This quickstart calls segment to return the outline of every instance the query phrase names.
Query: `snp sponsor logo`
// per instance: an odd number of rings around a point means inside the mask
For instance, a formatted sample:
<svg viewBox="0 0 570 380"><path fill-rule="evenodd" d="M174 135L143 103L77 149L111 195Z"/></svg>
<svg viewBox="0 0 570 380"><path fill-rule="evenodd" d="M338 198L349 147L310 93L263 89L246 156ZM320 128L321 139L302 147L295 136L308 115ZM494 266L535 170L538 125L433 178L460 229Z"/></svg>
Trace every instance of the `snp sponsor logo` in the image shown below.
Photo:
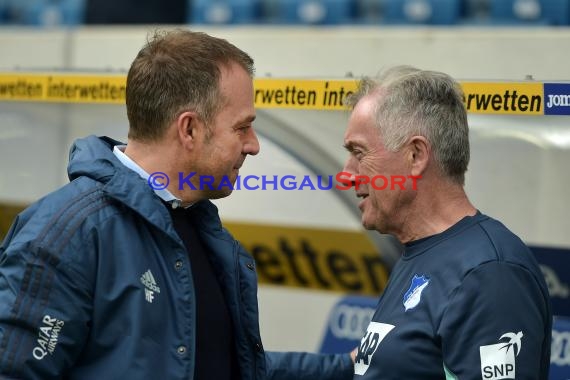
<svg viewBox="0 0 570 380"><path fill-rule="evenodd" d="M140 280L143 285L144 285L145 289L145 298L147 302L152 303L154 299L154 293L160 293L160 289L158 286L149 268L141 277Z"/></svg>
<svg viewBox="0 0 570 380"><path fill-rule="evenodd" d="M42 360L47 354L52 355L56 348L58 341L59 335L65 323L61 320L45 315L42 320L42 324L39 329L38 335L37 344L32 351L33 357L37 360Z"/></svg>
<svg viewBox="0 0 570 380"><path fill-rule="evenodd" d="M564 84L544 83L545 109L545 114L564 115L570 115L570 84Z"/></svg>
<svg viewBox="0 0 570 380"><path fill-rule="evenodd" d="M480 347L481 369L483 379L495 380L504 379L516 379L516 357L520 353L521 347L521 340L523 336L522 330L517 333L505 333L500 338L499 343ZM505 342L500 342L504 338Z"/></svg>
<svg viewBox="0 0 570 380"><path fill-rule="evenodd" d="M393 325L375 322L370 322L365 335L361 340L355 360L355 375L364 375L370 366L373 356L381 342L386 336L395 326Z"/></svg>
<svg viewBox="0 0 570 380"><path fill-rule="evenodd" d="M556 272L549 266L543 265L539 265L546 282L550 296L553 297L568 298L570 291L569 286L561 281Z"/></svg>
<svg viewBox="0 0 570 380"><path fill-rule="evenodd" d="M551 363L560 366L570 366L570 331L562 331L552 330L551 356Z"/></svg>
<svg viewBox="0 0 570 380"><path fill-rule="evenodd" d="M363 307L352 305L341 304L334 309L329 319L329 326L332 333L336 338L343 339L358 340L365 334L367 326L369 325L375 310L369 307Z"/></svg>

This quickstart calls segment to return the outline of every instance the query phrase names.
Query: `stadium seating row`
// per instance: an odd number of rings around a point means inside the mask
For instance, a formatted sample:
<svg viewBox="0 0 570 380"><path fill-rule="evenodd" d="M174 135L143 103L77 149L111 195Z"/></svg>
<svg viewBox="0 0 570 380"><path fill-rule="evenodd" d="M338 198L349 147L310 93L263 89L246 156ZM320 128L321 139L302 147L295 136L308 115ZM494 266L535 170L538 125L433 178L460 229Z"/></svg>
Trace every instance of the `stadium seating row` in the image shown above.
<svg viewBox="0 0 570 380"><path fill-rule="evenodd" d="M570 25L570 0L179 0L185 3L185 22L189 24L278 24L333 25L343 24L416 25L552 25L557 26ZM100 20L91 21L87 14L94 7L87 7L87 3L94 0L0 0L0 23L11 25L31 25L44 26L65 25L69 26L105 22ZM138 9L144 7L145 1L139 0L129 11L135 21ZM158 20L157 23L180 23L180 19ZM156 6L168 7L168 1ZM114 6L109 6L109 12L113 12Z"/></svg>

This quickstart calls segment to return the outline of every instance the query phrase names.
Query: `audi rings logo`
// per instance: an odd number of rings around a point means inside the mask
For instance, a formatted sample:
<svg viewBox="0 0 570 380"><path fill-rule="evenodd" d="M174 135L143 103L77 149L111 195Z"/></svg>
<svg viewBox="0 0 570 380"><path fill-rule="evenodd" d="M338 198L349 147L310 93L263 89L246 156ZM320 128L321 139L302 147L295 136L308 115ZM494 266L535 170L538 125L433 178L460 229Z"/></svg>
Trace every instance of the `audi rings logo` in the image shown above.
<svg viewBox="0 0 570 380"><path fill-rule="evenodd" d="M560 366L570 366L570 331L560 331L552 330L551 356L551 363Z"/></svg>
<svg viewBox="0 0 570 380"><path fill-rule="evenodd" d="M329 321L329 326L333 335L337 338L356 340L360 340L364 335L371 320L374 313L374 309L369 307L363 307L352 305L339 305L332 311Z"/></svg>

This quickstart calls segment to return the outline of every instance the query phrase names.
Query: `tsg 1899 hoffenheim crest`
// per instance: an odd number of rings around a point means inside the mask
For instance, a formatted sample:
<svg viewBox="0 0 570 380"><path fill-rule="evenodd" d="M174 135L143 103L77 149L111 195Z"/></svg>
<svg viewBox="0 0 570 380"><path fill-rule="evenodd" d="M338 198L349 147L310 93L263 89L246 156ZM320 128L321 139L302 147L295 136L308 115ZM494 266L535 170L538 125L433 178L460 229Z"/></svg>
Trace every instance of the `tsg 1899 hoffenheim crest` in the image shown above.
<svg viewBox="0 0 570 380"><path fill-rule="evenodd" d="M424 289L429 285L430 279L424 275L419 275L415 274L411 281L411 285L407 292L404 295L403 300L403 304L405 308L405 311L415 308L419 303L421 299L421 295Z"/></svg>

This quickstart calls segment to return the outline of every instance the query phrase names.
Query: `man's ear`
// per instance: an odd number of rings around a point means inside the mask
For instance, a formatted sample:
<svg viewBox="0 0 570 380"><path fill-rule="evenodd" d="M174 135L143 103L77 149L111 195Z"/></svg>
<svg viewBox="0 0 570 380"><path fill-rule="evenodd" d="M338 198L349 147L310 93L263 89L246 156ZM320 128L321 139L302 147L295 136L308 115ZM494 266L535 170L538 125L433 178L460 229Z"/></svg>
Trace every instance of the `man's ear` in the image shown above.
<svg viewBox="0 0 570 380"><path fill-rule="evenodd" d="M409 158L411 166L411 176L422 176L427 168L429 162L431 149L430 144L424 136L413 136L410 140L408 145L409 149Z"/></svg>
<svg viewBox="0 0 570 380"><path fill-rule="evenodd" d="M201 123L195 112L188 111L180 114L175 122L178 135L180 141L183 146L187 149L192 149L196 143L196 139L198 135L198 131L202 126L200 125Z"/></svg>

